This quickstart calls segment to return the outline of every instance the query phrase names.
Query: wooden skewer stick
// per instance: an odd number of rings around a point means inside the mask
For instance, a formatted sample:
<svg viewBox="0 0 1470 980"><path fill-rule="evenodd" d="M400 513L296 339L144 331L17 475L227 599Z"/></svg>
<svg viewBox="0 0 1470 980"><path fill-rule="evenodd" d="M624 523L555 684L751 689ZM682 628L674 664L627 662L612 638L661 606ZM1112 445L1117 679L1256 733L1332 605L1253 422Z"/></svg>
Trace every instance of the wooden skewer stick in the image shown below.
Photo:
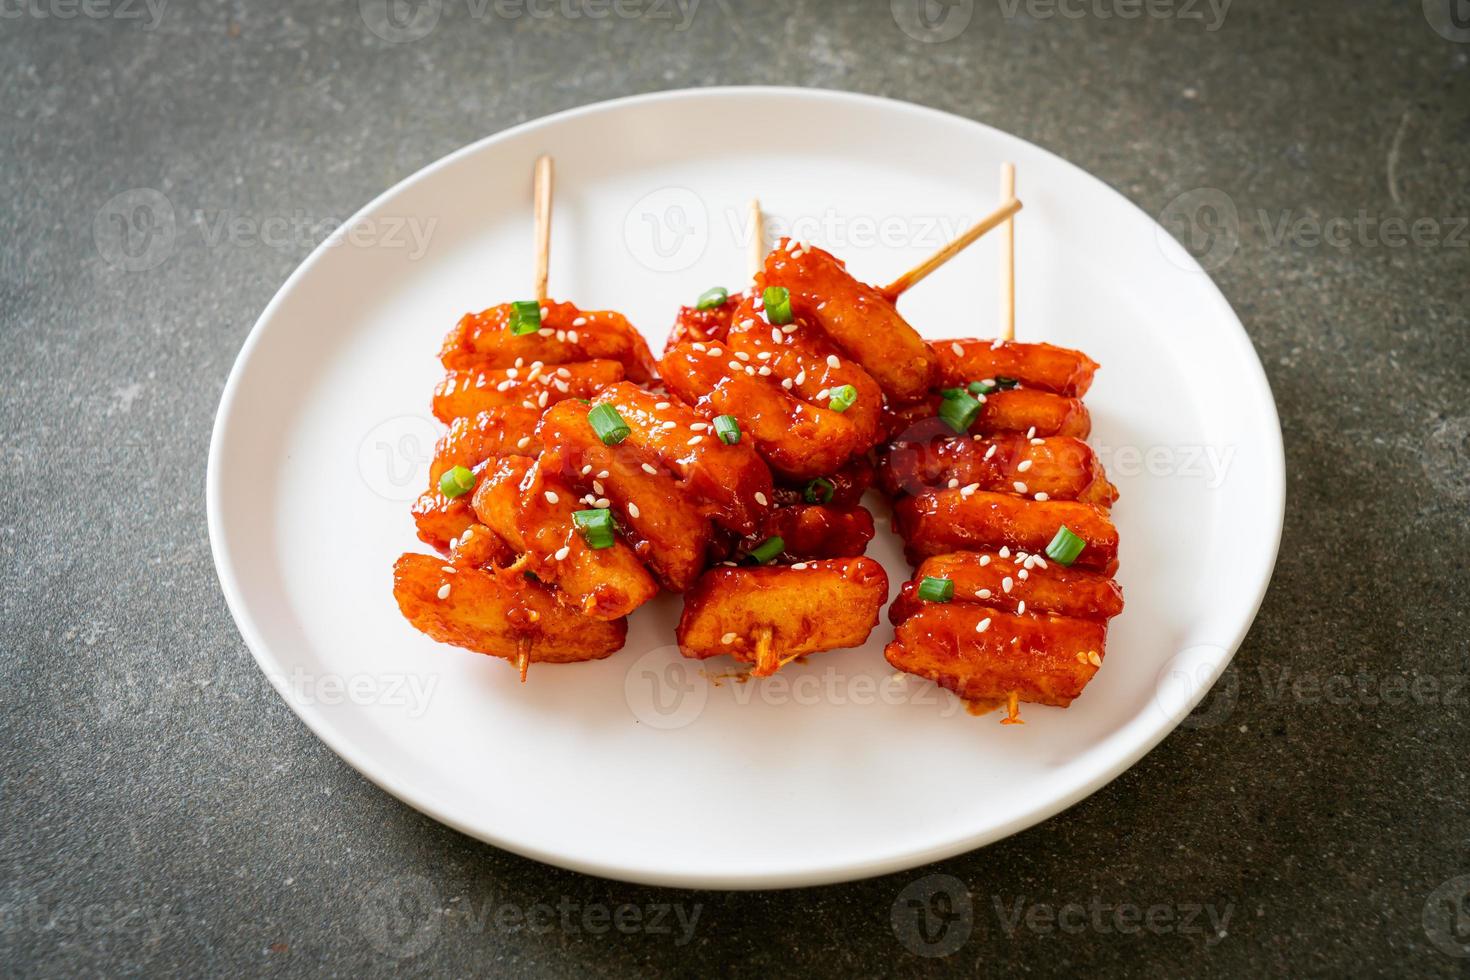
<svg viewBox="0 0 1470 980"><path fill-rule="evenodd" d="M773 632L770 626L759 626L754 630L755 646L755 665L752 672L755 676L762 677L769 676L775 673L780 667L773 648Z"/></svg>
<svg viewBox="0 0 1470 980"><path fill-rule="evenodd" d="M533 641L529 634L517 638L517 656L516 663L519 673L521 683L525 683L527 679Z"/></svg>
<svg viewBox="0 0 1470 980"><path fill-rule="evenodd" d="M547 300L547 285L549 273L549 258L552 200L553 171L552 158L548 155L542 155L536 160L533 179L533 194L535 225L535 294L538 303L544 305Z"/></svg>
<svg viewBox="0 0 1470 980"><path fill-rule="evenodd" d="M1000 336L1009 342L1015 338L1015 318L1016 304L1015 281L1015 221L1013 217L1005 220L1002 226L1000 295L1001 299ZM1001 173L1001 191L1002 201L1015 201L1016 169L1013 163L1004 163Z"/></svg>
<svg viewBox="0 0 1470 980"><path fill-rule="evenodd" d="M749 273L752 280L763 269L766 252L764 244L764 232L763 217L759 199L753 198L749 206L750 241L749 264Z"/></svg>
<svg viewBox="0 0 1470 980"><path fill-rule="evenodd" d="M885 287L881 291L890 302L896 301L904 292L936 270L985 234L997 227L1017 213L1023 206L1019 200L1013 199L1003 204L952 241Z"/></svg>

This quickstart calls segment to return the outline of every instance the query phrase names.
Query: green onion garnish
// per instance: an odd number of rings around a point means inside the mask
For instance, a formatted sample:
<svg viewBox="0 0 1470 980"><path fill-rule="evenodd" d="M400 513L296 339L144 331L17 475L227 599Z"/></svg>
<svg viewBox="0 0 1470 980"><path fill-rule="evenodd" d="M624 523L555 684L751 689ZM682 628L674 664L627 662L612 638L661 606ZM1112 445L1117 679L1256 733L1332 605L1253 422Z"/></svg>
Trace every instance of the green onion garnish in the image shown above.
<svg viewBox="0 0 1470 980"><path fill-rule="evenodd" d="M839 413L844 412L857 401L857 391L851 384L832 389L830 393L829 409Z"/></svg>
<svg viewBox="0 0 1470 980"><path fill-rule="evenodd" d="M1005 377L998 377L995 379L996 387L1000 390L1012 389L1018 387L1020 383L1017 379Z"/></svg>
<svg viewBox="0 0 1470 980"><path fill-rule="evenodd" d="M619 444L631 434L630 428L612 405L604 403L594 406L588 414L588 420L603 443L610 446Z"/></svg>
<svg viewBox="0 0 1470 980"><path fill-rule="evenodd" d="M942 388L940 393L943 398L952 398L965 393L966 389L957 387Z"/></svg>
<svg viewBox="0 0 1470 980"><path fill-rule="evenodd" d="M757 563L762 564L769 562L781 553L784 549L784 541L779 535L768 539L750 551L750 555Z"/></svg>
<svg viewBox="0 0 1470 980"><path fill-rule="evenodd" d="M785 287L765 287L763 294L763 303L767 319L771 324L782 325L792 322L792 315L789 292Z"/></svg>
<svg viewBox="0 0 1470 980"><path fill-rule="evenodd" d="M732 415L721 415L714 418L713 423L714 431L723 443L730 445L739 443L741 435L741 430L737 419Z"/></svg>
<svg viewBox="0 0 1470 980"><path fill-rule="evenodd" d="M1071 566L1086 546L1086 542L1063 524L1045 550L1047 556L1064 566Z"/></svg>
<svg viewBox="0 0 1470 980"><path fill-rule="evenodd" d="M959 434L966 433L977 417L980 410L980 402L965 391L960 391L954 395L947 396L942 400L938 413L940 418L954 431Z"/></svg>
<svg viewBox="0 0 1470 980"><path fill-rule="evenodd" d="M981 395L988 394L996 390L996 384L986 381L973 381L968 386L968 392L973 395Z"/></svg>
<svg viewBox="0 0 1470 980"><path fill-rule="evenodd" d="M442 474L439 481L439 489L444 496L452 499L461 496L473 488L475 481L475 477L471 470L461 465L456 465Z"/></svg>
<svg viewBox="0 0 1470 980"><path fill-rule="evenodd" d="M541 328L540 304L535 301L516 301L512 304L512 310L509 325L512 334L517 336L535 333Z"/></svg>
<svg viewBox="0 0 1470 980"><path fill-rule="evenodd" d="M589 547L595 549L602 549L610 547L614 544L614 522L611 512L606 509L587 509L573 512L572 516L574 525L581 534Z"/></svg>
<svg viewBox="0 0 1470 980"><path fill-rule="evenodd" d="M833 498L836 485L830 480L820 477L812 480L804 487L803 498L807 503L829 504Z"/></svg>
<svg viewBox="0 0 1470 980"><path fill-rule="evenodd" d="M696 310L708 310L723 305L729 298L728 292L725 288L716 286L711 288L700 294L695 305Z"/></svg>
<svg viewBox="0 0 1470 980"><path fill-rule="evenodd" d="M925 576L920 583L918 591L919 597L925 601L942 603L951 601L954 590L954 582L948 579Z"/></svg>

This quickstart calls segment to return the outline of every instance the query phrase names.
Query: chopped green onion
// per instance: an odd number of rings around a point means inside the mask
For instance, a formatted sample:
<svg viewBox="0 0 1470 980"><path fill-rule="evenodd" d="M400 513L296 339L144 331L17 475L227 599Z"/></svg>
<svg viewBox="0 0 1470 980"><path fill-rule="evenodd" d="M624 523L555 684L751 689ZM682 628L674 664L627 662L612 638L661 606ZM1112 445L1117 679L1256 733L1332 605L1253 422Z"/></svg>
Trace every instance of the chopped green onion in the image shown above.
<svg viewBox="0 0 1470 980"><path fill-rule="evenodd" d="M714 418L713 423L713 429L723 443L730 445L739 443L741 436L741 430L737 419L732 415L721 415Z"/></svg>
<svg viewBox="0 0 1470 980"><path fill-rule="evenodd" d="M604 403L594 406L588 414L588 420L603 443L610 446L619 444L631 435L631 431L614 406Z"/></svg>
<svg viewBox="0 0 1470 980"><path fill-rule="evenodd" d="M695 305L696 310L709 310L723 305L729 298L728 292L725 288L716 286L711 288L700 294Z"/></svg>
<svg viewBox="0 0 1470 980"><path fill-rule="evenodd" d="M830 393L829 409L839 413L844 412L857 401L857 391L851 384L832 389Z"/></svg>
<svg viewBox="0 0 1470 980"><path fill-rule="evenodd" d="M771 324L780 325L790 323L793 317L791 308L789 291L783 287L772 286L764 288L763 295L763 302L767 319Z"/></svg>
<svg viewBox="0 0 1470 980"><path fill-rule="evenodd" d="M1021 384L1017 379L1005 377L998 377L995 379L996 387L1000 390L1012 389L1017 387Z"/></svg>
<svg viewBox="0 0 1470 980"><path fill-rule="evenodd" d="M509 325L512 334L517 336L535 333L541 328L541 316L539 303L535 301L516 301L511 304L512 310Z"/></svg>
<svg viewBox="0 0 1470 980"><path fill-rule="evenodd" d="M949 387L941 390L941 396L945 398L952 398L965 393L966 389L958 387Z"/></svg>
<svg viewBox="0 0 1470 980"><path fill-rule="evenodd" d="M918 591L919 597L925 601L942 603L951 601L954 590L954 582L948 579L925 576L920 583Z"/></svg>
<svg viewBox="0 0 1470 980"><path fill-rule="evenodd" d="M996 386L993 382L987 381L973 381L968 386L968 392L972 395L982 395L989 394L996 390Z"/></svg>
<svg viewBox="0 0 1470 980"><path fill-rule="evenodd" d="M954 431L959 434L966 433L977 417L980 410L980 402L963 390L952 396L946 396L942 401L938 413L940 418Z"/></svg>
<svg viewBox="0 0 1470 980"><path fill-rule="evenodd" d="M1046 549L1047 556L1064 566L1071 566L1086 546L1086 542L1066 526L1062 525Z"/></svg>
<svg viewBox="0 0 1470 980"><path fill-rule="evenodd" d="M785 544L783 538L775 536L766 540L750 551L750 555L758 564L764 564L775 558L784 550Z"/></svg>
<svg viewBox="0 0 1470 980"><path fill-rule="evenodd" d="M835 488L833 481L820 477L812 480L806 485L803 494L803 499L808 503L828 504L833 499Z"/></svg>
<svg viewBox="0 0 1470 980"><path fill-rule="evenodd" d="M573 512L572 516L574 525L581 534L590 548L601 549L611 547L614 543L614 522L611 512L606 509L587 509Z"/></svg>
<svg viewBox="0 0 1470 980"><path fill-rule="evenodd" d="M452 499L461 496L473 488L475 481L475 477L471 470L461 465L457 465L442 474L439 481L439 489L444 496Z"/></svg>

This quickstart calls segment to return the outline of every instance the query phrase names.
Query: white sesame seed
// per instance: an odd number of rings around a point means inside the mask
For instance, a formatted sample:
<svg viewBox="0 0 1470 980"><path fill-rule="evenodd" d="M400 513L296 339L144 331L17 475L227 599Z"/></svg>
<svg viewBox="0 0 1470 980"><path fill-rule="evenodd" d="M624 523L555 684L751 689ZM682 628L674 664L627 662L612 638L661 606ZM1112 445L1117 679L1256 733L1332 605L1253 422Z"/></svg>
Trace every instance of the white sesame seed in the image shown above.
<svg viewBox="0 0 1470 980"><path fill-rule="evenodd" d="M757 371L758 375L764 377L769 376L773 373L769 366L763 366Z"/></svg>
<svg viewBox="0 0 1470 980"><path fill-rule="evenodd" d="M836 369L840 367L840 359L835 355L828 355L826 361L829 367Z"/></svg>
<svg viewBox="0 0 1470 980"><path fill-rule="evenodd" d="M537 331L539 336L544 338L552 336L554 332L551 328L542 328Z"/></svg>
<svg viewBox="0 0 1470 980"><path fill-rule="evenodd" d="M950 346L951 352L957 357L963 356L964 351L961 345L954 341Z"/></svg>
<svg viewBox="0 0 1470 980"><path fill-rule="evenodd" d="M526 436L522 436L516 443L516 447L519 449L524 449L528 447L530 443L530 437Z"/></svg>
<svg viewBox="0 0 1470 980"><path fill-rule="evenodd" d="M1040 438L1030 438L1030 445L1044 445L1045 440Z"/></svg>
<svg viewBox="0 0 1470 980"><path fill-rule="evenodd" d="M782 326L781 329L782 333L789 335L793 333L797 330L797 325L793 323Z"/></svg>
<svg viewBox="0 0 1470 980"><path fill-rule="evenodd" d="M739 360L748 362L750 360L750 356L747 352L739 351L734 353L734 357Z"/></svg>
<svg viewBox="0 0 1470 980"><path fill-rule="evenodd" d="M554 505L559 502L559 497L555 492L548 490L543 493L545 498L548 503Z"/></svg>
<svg viewBox="0 0 1470 980"><path fill-rule="evenodd" d="M1025 568L1023 568L1017 572L1017 578L1023 581L1029 578L1029 571Z"/></svg>
<svg viewBox="0 0 1470 980"><path fill-rule="evenodd" d="M569 393L569 386L566 382L559 380L553 381L553 385L560 393Z"/></svg>
<svg viewBox="0 0 1470 980"><path fill-rule="evenodd" d="M698 342L692 343L692 348L697 351L703 352L707 349L705 344Z"/></svg>
<svg viewBox="0 0 1470 980"><path fill-rule="evenodd" d="M461 536L459 540L462 542L469 540L472 534L472 528L467 528Z"/></svg>
<svg viewBox="0 0 1470 980"><path fill-rule="evenodd" d="M772 356L771 352L768 351L764 351L757 354L757 360L769 360Z"/></svg>
<svg viewBox="0 0 1470 980"><path fill-rule="evenodd" d="M447 574L456 574L456 569L452 566L446 565L441 567L441 571Z"/></svg>
<svg viewBox="0 0 1470 980"><path fill-rule="evenodd" d="M991 625L991 617L987 617L976 624L976 633L984 633Z"/></svg>
<svg viewBox="0 0 1470 980"><path fill-rule="evenodd" d="M584 326L587 322L587 318L584 316L579 316L572 321L572 326L577 327Z"/></svg>
<svg viewBox="0 0 1470 980"><path fill-rule="evenodd" d="M802 385L805 381L806 375L803 368L794 379L796 385Z"/></svg>
<svg viewBox="0 0 1470 980"><path fill-rule="evenodd" d="M703 422L694 422L689 427L691 431L701 432L708 428L707 424Z"/></svg>
<svg viewBox="0 0 1470 980"><path fill-rule="evenodd" d="M570 548L564 545L564 546L557 550L554 555L554 559L558 561L564 560L569 556Z"/></svg>
<svg viewBox="0 0 1470 980"><path fill-rule="evenodd" d="M508 379L500 382L496 385L496 390L503 392L507 390L513 386L513 381Z"/></svg>
<svg viewBox="0 0 1470 980"><path fill-rule="evenodd" d="M1049 499L1049 495L1045 492L1036 492L1034 499L1039 502L1044 502Z"/></svg>
<svg viewBox="0 0 1470 980"><path fill-rule="evenodd" d="M1024 494L1028 492L1027 486L1024 482L1016 481L1013 484L1014 489L1020 494Z"/></svg>
<svg viewBox="0 0 1470 980"><path fill-rule="evenodd" d="M626 509L630 517L637 519L640 515L640 511L636 504L632 502L629 502Z"/></svg>
<svg viewBox="0 0 1470 980"><path fill-rule="evenodd" d="M754 494L754 498L760 506L767 506L768 502L766 495L762 492L758 491Z"/></svg>
<svg viewBox="0 0 1470 980"><path fill-rule="evenodd" d="M697 435L688 440L687 445L692 446L696 445L703 441L703 435Z"/></svg>
<svg viewBox="0 0 1470 980"><path fill-rule="evenodd" d="M654 406L656 410L665 410L671 407L671 403L666 401L657 402Z"/></svg>
<svg viewBox="0 0 1470 980"><path fill-rule="evenodd" d="M795 570L803 570L807 568L807 563L803 562L798 562L791 565L790 567Z"/></svg>
<svg viewBox="0 0 1470 980"><path fill-rule="evenodd" d="M600 481L594 480L592 484L593 492L597 495L603 495L605 492L603 485Z"/></svg>
<svg viewBox="0 0 1470 980"><path fill-rule="evenodd" d="M733 632L726 632L721 638L721 643L727 645L733 643L737 636L737 634Z"/></svg>
<svg viewBox="0 0 1470 980"><path fill-rule="evenodd" d="M743 370L743 366L736 360L731 360L726 364L731 370L737 372Z"/></svg>
<svg viewBox="0 0 1470 980"><path fill-rule="evenodd" d="M556 339L560 342L565 342L567 338L566 330L559 329L555 331Z"/></svg>
<svg viewBox="0 0 1470 980"><path fill-rule="evenodd" d="M709 348L709 354L714 357L722 356L723 352L721 347L716 346Z"/></svg>
<svg viewBox="0 0 1470 980"><path fill-rule="evenodd" d="M549 398L549 394L547 391L543 390L537 398L537 406L543 408L547 405Z"/></svg>
<svg viewBox="0 0 1470 980"><path fill-rule="evenodd" d="M755 369L751 367L746 367L744 370L747 375L751 376L755 376Z"/></svg>
<svg viewBox="0 0 1470 980"><path fill-rule="evenodd" d="M590 464L583 466L580 472L581 476L585 476L590 473L592 468Z"/></svg>
<svg viewBox="0 0 1470 980"><path fill-rule="evenodd" d="M518 377L518 371L515 367L511 367L506 369L506 376L510 379L514 379Z"/></svg>
<svg viewBox="0 0 1470 980"><path fill-rule="evenodd" d="M1006 546L1002 546L998 552L999 557L1007 560L1010 556L1010 549Z"/></svg>
<svg viewBox="0 0 1470 980"><path fill-rule="evenodd" d="M676 428L678 424L674 421L671 420L663 422L661 427L667 430Z"/></svg>
<svg viewBox="0 0 1470 980"><path fill-rule="evenodd" d="M1022 461L1017 468L1018 472L1026 472L1032 467L1032 460L1027 459Z"/></svg>
<svg viewBox="0 0 1470 980"><path fill-rule="evenodd" d="M822 388L815 396L816 400L821 400L827 398L830 393L830 389L826 388Z"/></svg>
<svg viewBox="0 0 1470 980"><path fill-rule="evenodd" d="M781 385L784 389L789 390L793 387L793 380L789 378L785 378L781 380Z"/></svg>
<svg viewBox="0 0 1470 980"><path fill-rule="evenodd" d="M658 471L655 467L648 463L646 462L641 464L641 468L647 473L651 475L656 475Z"/></svg>
<svg viewBox="0 0 1470 980"><path fill-rule="evenodd" d="M610 476L610 472L604 469L597 473L597 477L600 479L606 479Z"/></svg>
<svg viewBox="0 0 1470 980"><path fill-rule="evenodd" d="M1025 612L1026 604L1024 600L1018 601L1017 612L1019 614L1024 614Z"/></svg>
<svg viewBox="0 0 1470 980"><path fill-rule="evenodd" d="M564 367L560 367L555 372L556 375L562 378L570 378L571 374L570 370Z"/></svg>
<svg viewBox="0 0 1470 980"><path fill-rule="evenodd" d="M993 456L997 449L997 445L992 443L987 450L983 458L988 461Z"/></svg>
<svg viewBox="0 0 1470 980"><path fill-rule="evenodd" d="M972 483L961 489L962 495L967 497L975 493L979 488L979 483Z"/></svg>
<svg viewBox="0 0 1470 980"><path fill-rule="evenodd" d="M946 485L950 489L955 489L959 487L959 482L957 478L951 478Z"/></svg>
<svg viewBox="0 0 1470 980"><path fill-rule="evenodd" d="M450 594L451 588L449 584L445 582L437 591L437 596L440 600L444 600L448 598Z"/></svg>
<svg viewBox="0 0 1470 980"><path fill-rule="evenodd" d="M983 567L989 564L991 560L990 555L982 555L979 563L981 567Z"/></svg>
<svg viewBox="0 0 1470 980"><path fill-rule="evenodd" d="M987 599L991 597L991 591L987 588L983 588L977 591L977 598L983 599Z"/></svg>
<svg viewBox="0 0 1470 980"><path fill-rule="evenodd" d="M610 507L610 502L607 498L603 497L593 501L592 506L599 509L606 509Z"/></svg>
<svg viewBox="0 0 1470 980"><path fill-rule="evenodd" d="M1026 438L1030 439L1034 437L1036 432L1035 425L1028 428L1026 435Z"/></svg>
<svg viewBox="0 0 1470 980"><path fill-rule="evenodd" d="M1009 594L1012 590L1014 583L1012 578L1006 575L1001 582L1003 592Z"/></svg>

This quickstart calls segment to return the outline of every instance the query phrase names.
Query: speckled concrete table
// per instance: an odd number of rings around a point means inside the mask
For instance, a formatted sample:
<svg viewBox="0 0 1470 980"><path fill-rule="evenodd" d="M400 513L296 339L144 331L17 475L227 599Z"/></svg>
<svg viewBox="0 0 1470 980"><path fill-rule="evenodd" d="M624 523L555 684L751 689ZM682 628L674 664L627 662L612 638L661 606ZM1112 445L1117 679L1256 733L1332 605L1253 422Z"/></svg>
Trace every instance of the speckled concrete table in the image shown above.
<svg viewBox="0 0 1470 980"><path fill-rule="evenodd" d="M0 854L0 971L19 974L818 974L1021 973L1452 975L1470 965L1470 792L1466 553L1470 548L1470 14L1463 0L1374 3L1333 0L966 0L770 5L622 0L373 0L300 3L8 0L0 5L0 316L0 417L4 463L0 587L4 682ZM852 885L763 895L672 892L590 879L501 853L433 823L361 779L304 729L255 668L222 602L206 541L202 475L210 426L227 371L257 313L316 240L321 220L344 217L387 186L459 146L530 117L616 95L716 83L784 83L890 94L980 119L1060 152L1166 219L1210 265L1259 349L1280 407L1290 475L1285 536L1272 590L1229 676L1189 722L1124 776L1073 810L997 845L938 866ZM117 228L116 195L148 189L168 198L177 220L163 256ZM249 232L220 234L221 213Z"/></svg>

